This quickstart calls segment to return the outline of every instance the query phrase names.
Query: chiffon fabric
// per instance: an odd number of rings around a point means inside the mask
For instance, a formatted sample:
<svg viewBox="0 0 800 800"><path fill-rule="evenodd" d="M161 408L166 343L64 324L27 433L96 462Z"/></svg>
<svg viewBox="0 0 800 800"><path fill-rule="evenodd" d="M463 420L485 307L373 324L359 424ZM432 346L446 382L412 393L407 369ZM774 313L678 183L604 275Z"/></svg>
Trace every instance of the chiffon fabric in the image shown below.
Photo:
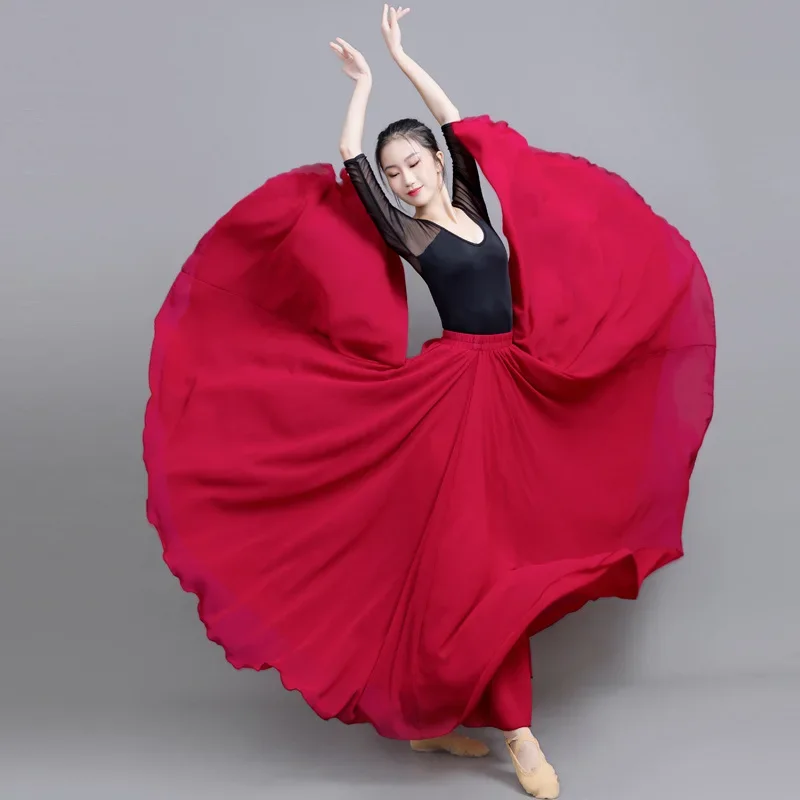
<svg viewBox="0 0 800 800"><path fill-rule="evenodd" d="M383 736L406 739L439 736L460 725L513 729L531 723L529 637L601 597L636 598L646 576L683 555L682 530L691 473L712 416L716 341L712 295L703 268L689 243L620 177L579 157L534 148L509 125L481 115L454 123L453 130L474 156L500 202L510 255L515 324L508 334L474 335L447 331L407 358L407 310L403 266L377 233L345 172L325 163L303 166L271 178L225 213L203 237L180 270L156 318L143 441L148 480L147 516L161 538L166 563L187 592L195 593L206 633L236 669L277 669L286 688L299 691L320 718L371 724Z"/></svg>

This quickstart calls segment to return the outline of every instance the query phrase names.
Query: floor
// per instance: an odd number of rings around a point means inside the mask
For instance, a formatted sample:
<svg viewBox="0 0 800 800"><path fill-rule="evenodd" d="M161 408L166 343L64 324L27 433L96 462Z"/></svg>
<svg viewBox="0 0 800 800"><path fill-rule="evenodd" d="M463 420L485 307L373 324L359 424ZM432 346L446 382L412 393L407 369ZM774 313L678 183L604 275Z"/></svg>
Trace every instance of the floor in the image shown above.
<svg viewBox="0 0 800 800"><path fill-rule="evenodd" d="M0 713L0 798L15 800L188 800L254 798L289 800L319 796L331 800L483 798L524 798L496 731L477 731L494 750L488 758L465 762L446 755L413 754L404 743L379 739L370 729L319 721L293 693L271 691L260 705L182 696L137 698L111 703L18 704ZM663 800L683 797L719 799L743 796L790 800L800 797L794 766L800 740L800 679L771 677L596 691L537 708L535 732L562 779L562 798L584 800Z"/></svg>

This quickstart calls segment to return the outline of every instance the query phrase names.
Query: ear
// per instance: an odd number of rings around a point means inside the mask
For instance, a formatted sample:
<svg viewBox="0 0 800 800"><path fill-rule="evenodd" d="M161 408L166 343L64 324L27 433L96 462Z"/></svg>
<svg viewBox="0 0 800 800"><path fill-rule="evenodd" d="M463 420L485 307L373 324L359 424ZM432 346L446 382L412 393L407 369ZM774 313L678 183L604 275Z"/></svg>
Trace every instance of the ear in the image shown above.
<svg viewBox="0 0 800 800"><path fill-rule="evenodd" d="M444 155L442 151L437 151L436 157L440 171L443 171L445 163L444 159Z"/></svg>

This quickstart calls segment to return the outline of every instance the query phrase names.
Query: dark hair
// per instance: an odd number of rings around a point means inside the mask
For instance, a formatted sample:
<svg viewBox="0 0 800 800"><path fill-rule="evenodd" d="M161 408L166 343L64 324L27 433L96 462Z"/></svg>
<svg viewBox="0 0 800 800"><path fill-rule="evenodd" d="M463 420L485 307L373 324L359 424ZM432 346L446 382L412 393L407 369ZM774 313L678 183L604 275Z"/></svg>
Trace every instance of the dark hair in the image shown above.
<svg viewBox="0 0 800 800"><path fill-rule="evenodd" d="M414 141L423 148L429 150L434 157L440 150L433 131L425 124L415 118L404 118L391 123L378 136L375 154L375 160L382 176L383 172L381 165L381 154L385 146L391 141L397 138L406 138ZM444 180L444 163L442 176Z"/></svg>

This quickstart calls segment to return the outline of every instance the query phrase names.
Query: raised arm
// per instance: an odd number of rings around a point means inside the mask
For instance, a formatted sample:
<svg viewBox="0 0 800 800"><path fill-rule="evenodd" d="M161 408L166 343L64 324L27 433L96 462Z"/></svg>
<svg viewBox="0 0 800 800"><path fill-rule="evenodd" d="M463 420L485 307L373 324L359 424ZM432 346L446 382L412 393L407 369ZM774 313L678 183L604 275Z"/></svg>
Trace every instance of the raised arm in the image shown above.
<svg viewBox="0 0 800 800"><path fill-rule="evenodd" d="M348 106L339 144L340 154L345 161L363 152L363 138L366 110L372 86L371 70L362 54L341 38L337 38L330 46L342 61L342 70L356 83Z"/></svg>
<svg viewBox="0 0 800 800"><path fill-rule="evenodd" d="M478 216L490 223L489 217L481 187L478 168L474 158L453 132L451 125L461 119L459 111L432 77L406 54L402 47L399 20L409 12L408 8L395 8L384 5L382 24L382 32L391 56L409 78L441 127L453 164L452 203L474 217Z"/></svg>
<svg viewBox="0 0 800 800"><path fill-rule="evenodd" d="M366 155L363 152L344 160L344 166L360 200L387 245L399 255L411 263L415 269L420 269L415 257L415 230L420 224L395 207L390 203L369 163Z"/></svg>
<svg viewBox="0 0 800 800"><path fill-rule="evenodd" d="M384 39L392 57L417 90L430 111L440 126L460 120L460 115L458 110L435 80L410 57L406 54L402 47L399 20L407 14L410 9L402 7L398 10L385 4L383 8L382 31Z"/></svg>
<svg viewBox="0 0 800 800"><path fill-rule="evenodd" d="M461 208L473 217L478 216L491 225L491 222L482 190L477 164L473 156L459 139L453 130L451 124L445 123L442 127L443 136L451 156L453 166L452 197L453 205Z"/></svg>
<svg viewBox="0 0 800 800"><path fill-rule="evenodd" d="M371 72L362 54L342 39L338 38L331 45L343 63L343 71L356 83L348 107L340 139L339 149L348 175L365 209L388 246L419 270L416 257L423 247L421 236L424 232L419 223L393 206L382 189L363 149L363 137L366 109L372 84Z"/></svg>

